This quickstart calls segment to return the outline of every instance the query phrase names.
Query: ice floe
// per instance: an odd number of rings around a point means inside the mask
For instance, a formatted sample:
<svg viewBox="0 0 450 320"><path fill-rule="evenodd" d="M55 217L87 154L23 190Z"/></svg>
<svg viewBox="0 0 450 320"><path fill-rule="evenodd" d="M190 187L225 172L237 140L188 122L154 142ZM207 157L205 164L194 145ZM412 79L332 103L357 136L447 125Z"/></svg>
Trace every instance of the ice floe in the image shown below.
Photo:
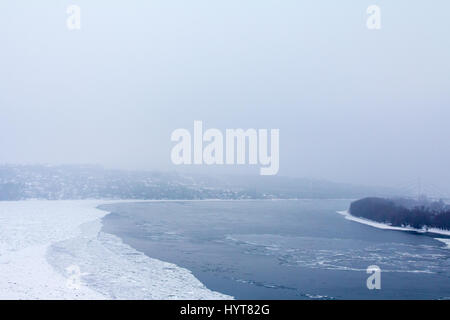
<svg viewBox="0 0 450 320"><path fill-rule="evenodd" d="M101 231L101 220L108 212L97 209L99 205L113 202L92 200L78 201L34 201L0 202L0 299L225 299L230 297L207 289L190 271L172 264L149 258L125 244L117 237Z"/></svg>

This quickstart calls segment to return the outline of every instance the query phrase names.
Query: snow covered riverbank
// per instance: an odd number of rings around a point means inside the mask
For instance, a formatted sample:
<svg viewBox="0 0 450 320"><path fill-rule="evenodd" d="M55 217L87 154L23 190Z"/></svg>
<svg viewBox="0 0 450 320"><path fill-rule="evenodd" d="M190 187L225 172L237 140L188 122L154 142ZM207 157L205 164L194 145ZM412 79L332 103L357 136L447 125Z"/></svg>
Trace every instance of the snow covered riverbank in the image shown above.
<svg viewBox="0 0 450 320"><path fill-rule="evenodd" d="M350 214L348 210L343 211L338 211L337 213L341 214L348 220L354 221L363 224L371 226L380 229L392 230L403 231L409 231L421 233L439 234L441 235L450 236L450 231L436 228L420 229L409 227L398 227L382 223L367 219L354 216ZM450 239L442 238L435 238L435 239L444 243L450 248Z"/></svg>
<svg viewBox="0 0 450 320"><path fill-rule="evenodd" d="M187 270L172 264L149 258L125 244L117 237L101 232L101 218L109 213L95 208L99 205L114 201L37 201L0 202L0 299L222 299L230 297L209 290Z"/></svg>

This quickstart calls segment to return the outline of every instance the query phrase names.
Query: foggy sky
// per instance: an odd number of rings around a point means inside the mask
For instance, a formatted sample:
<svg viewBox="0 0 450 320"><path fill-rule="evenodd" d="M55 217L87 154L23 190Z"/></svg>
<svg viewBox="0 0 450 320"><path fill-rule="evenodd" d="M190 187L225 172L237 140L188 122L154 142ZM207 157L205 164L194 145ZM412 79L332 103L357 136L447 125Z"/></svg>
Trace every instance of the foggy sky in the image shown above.
<svg viewBox="0 0 450 320"><path fill-rule="evenodd" d="M193 0L116 1L58 0L35 1L6 0L0 3L0 163L94 163L116 168L170 170L192 170L200 172L258 173L259 166L240 168L177 167L170 162L171 132L179 127L192 130L193 120L202 120L206 128L280 128L280 175L316 178L369 185L402 186L421 180L448 192L450 188L450 124L450 81L449 2L444 0L426 1L367 1L229 0L225 1ZM372 4L380 5L383 29L375 31L366 29L366 8ZM66 27L66 9L71 3L81 6L81 31L69 31Z"/></svg>

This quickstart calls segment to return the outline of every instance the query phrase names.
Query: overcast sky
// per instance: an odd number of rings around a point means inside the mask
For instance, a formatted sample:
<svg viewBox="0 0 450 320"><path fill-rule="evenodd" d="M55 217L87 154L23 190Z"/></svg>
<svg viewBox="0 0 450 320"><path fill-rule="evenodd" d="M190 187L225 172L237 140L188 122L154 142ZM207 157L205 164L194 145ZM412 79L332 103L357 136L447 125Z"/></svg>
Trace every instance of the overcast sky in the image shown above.
<svg viewBox="0 0 450 320"><path fill-rule="evenodd" d="M425 183L450 191L450 41L450 2L446 0L347 1L251 0L155 0L151 1L73 0L3 0L0 4L0 163L95 163L111 167L135 169L181 170L170 162L171 132L179 127L192 130L193 120L203 120L205 128L280 128L280 175L317 178L370 185L402 186L421 179ZM69 31L66 26L66 9L71 3L81 6L81 31ZM372 3L381 7L381 30L368 30L366 9ZM196 167L196 171L213 172L212 168ZM258 166L244 171L258 174ZM229 167L228 172L244 172Z"/></svg>

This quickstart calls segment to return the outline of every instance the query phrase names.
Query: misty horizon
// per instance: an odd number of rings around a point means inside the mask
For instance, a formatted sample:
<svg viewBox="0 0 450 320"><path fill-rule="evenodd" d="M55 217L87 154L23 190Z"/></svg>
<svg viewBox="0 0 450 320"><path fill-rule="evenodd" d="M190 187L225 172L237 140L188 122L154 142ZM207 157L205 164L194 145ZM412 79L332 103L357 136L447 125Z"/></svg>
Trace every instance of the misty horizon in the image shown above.
<svg viewBox="0 0 450 320"><path fill-rule="evenodd" d="M450 77L450 46L443 41L449 23L445 14L448 3L401 2L409 9L406 14L402 5L381 1L384 11L381 30L372 31L366 28L366 4L326 1L316 4L303 4L290 0L274 5L274 1L210 3L203 1L167 3L115 2L98 1L94 3L80 0L78 4L83 8L81 30L69 31L66 27L65 3L31 3L26 6L10 2L0 3L0 36L2 40L0 86L0 144L2 149L0 163L99 164L105 167L132 170L182 171L209 174L257 175L259 166L175 166L169 159L174 144L169 138L176 128L192 129L193 120L202 120L206 128L231 129L280 129L280 176L305 177L356 184L394 187L422 183L449 194L450 182L448 138L450 134L446 121L450 116Z"/></svg>

